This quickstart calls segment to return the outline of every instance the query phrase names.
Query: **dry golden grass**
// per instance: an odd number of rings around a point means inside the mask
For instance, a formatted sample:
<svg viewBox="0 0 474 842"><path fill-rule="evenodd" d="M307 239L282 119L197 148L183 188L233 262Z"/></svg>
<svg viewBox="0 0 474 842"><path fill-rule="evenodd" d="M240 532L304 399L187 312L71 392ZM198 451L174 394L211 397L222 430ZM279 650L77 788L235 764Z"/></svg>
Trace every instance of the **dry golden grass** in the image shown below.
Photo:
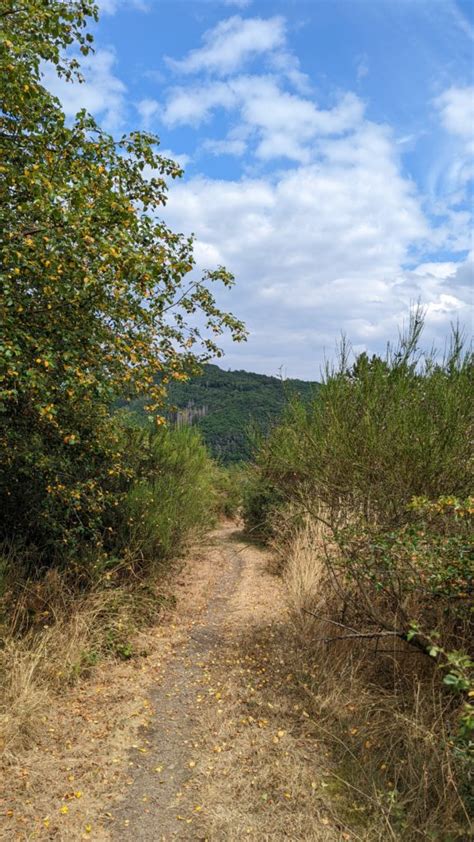
<svg viewBox="0 0 474 842"><path fill-rule="evenodd" d="M94 826L94 839L102 838L102 827L108 820L101 815L100 796L112 780L123 786L123 778L112 761L126 751L122 734L132 730L145 720L150 710L133 700L144 693L143 675L128 688L130 676L137 668L146 645L146 632L137 638L137 626L151 619L161 605L158 593L153 601L148 587L108 587L107 579L100 588L75 596L60 577L48 578L40 587L33 585L22 590L9 628L3 629L3 644L0 650L0 780L4 812L0 824L0 839L83 839L89 825ZM132 664L121 659L132 653L132 645L137 653ZM126 709L133 718L125 724L124 713ZM107 687L109 676L114 683Z"/></svg>
<svg viewBox="0 0 474 842"><path fill-rule="evenodd" d="M335 813L333 796L328 794L331 765L330 753L323 740L315 739L314 725L291 673L287 672L290 662L286 631L276 626L257 627L243 638L236 638L221 654L223 662L217 664L213 680L218 681L222 699L221 716L202 722L202 732L213 734L204 754L199 788L204 808L204 836L214 842L236 842L245 838L257 842L282 842L289 839L299 842L325 842L361 839ZM282 645L286 649L282 658Z"/></svg>
<svg viewBox="0 0 474 842"><path fill-rule="evenodd" d="M38 678L44 658L44 647L40 645L33 652L28 646L11 640L6 641L0 653L0 674L1 678L0 703L0 753L12 756L26 749L39 733L41 718L48 705L48 693L46 688L42 686Z"/></svg>
<svg viewBox="0 0 474 842"><path fill-rule="evenodd" d="M305 704L315 726L315 734L330 747L334 762L331 789L342 800L339 818L356 831L360 826L363 839L376 840L467 839L472 831L465 801L466 762L454 748L452 738L456 728L456 704L441 688L435 664L400 641L354 640L332 641L339 632L332 621L340 622L343 606L332 588L325 572L324 557L328 550L320 525L307 520L299 532L295 533L287 550L284 574L291 624L296 641L297 660L293 666ZM344 622L350 627L352 617L344 615Z"/></svg>
<svg viewBox="0 0 474 842"><path fill-rule="evenodd" d="M298 632L303 638L312 633L316 625L314 614L318 614L324 605L327 594L327 573L324 563L324 532L322 524L306 517L304 526L296 531L286 549L283 571L283 578L286 594L285 594L292 620ZM279 553L280 557L282 553L281 547Z"/></svg>
<svg viewBox="0 0 474 842"><path fill-rule="evenodd" d="M21 634L6 631L3 647L0 651L0 753L13 760L33 743L40 727L41 718L50 703L52 694L56 694L89 671L104 653L126 655L129 637L133 634L134 624L141 598L124 589L99 590L74 598L64 587L61 599L65 604L58 607L58 600L49 599L49 610L42 611L28 632ZM20 625L20 609L18 606L14 618L15 624ZM56 591L61 592L59 580Z"/></svg>
<svg viewBox="0 0 474 842"><path fill-rule="evenodd" d="M259 548L236 546L243 565L238 587L229 603L227 620L222 631L223 639L210 664L209 682L218 692L219 701L214 709L202 712L198 730L204 737L199 764L199 776L195 785L202 809L199 835L190 838L206 838L215 842L235 842L246 839L256 842L282 842L289 839L299 842L327 842L358 839L334 813L333 796L327 797L331 761L329 750L322 740L315 740L315 731L293 669L300 666L294 646L295 638L290 632L281 579L271 573L272 555Z"/></svg>

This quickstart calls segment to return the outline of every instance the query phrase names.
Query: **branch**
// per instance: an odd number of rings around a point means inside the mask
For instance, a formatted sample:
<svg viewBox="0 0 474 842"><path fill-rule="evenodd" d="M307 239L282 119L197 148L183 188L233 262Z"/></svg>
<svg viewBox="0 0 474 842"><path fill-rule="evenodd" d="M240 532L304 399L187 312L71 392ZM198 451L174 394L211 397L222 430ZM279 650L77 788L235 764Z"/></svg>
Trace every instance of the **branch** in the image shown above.
<svg viewBox="0 0 474 842"><path fill-rule="evenodd" d="M309 610L303 609L304 612L313 616L317 619L326 621L334 625L349 630L351 634L327 638L315 638L315 640L327 642L332 642L340 640L355 639L379 639L385 637L396 637L416 648L417 650L430 657L427 647L415 636L409 638L407 632L392 630L383 630L376 632L361 633L351 627L325 617L321 617Z"/></svg>
<svg viewBox="0 0 474 842"><path fill-rule="evenodd" d="M27 12L27 8L20 8L18 9L11 9L4 12L0 13L0 18L6 17L11 15L18 14L22 12Z"/></svg>
<svg viewBox="0 0 474 842"><path fill-rule="evenodd" d="M317 619L322 620L331 624L345 629L352 632L356 635L358 635L357 630L340 622L318 615L316 613L304 608L303 607L303 612L313 616Z"/></svg>
<svg viewBox="0 0 474 842"><path fill-rule="evenodd" d="M354 639L372 639L386 637L401 637L404 639L402 634L394 631L383 630L379 632L361 633L357 633L326 638L314 638L319 641L330 642L341 640Z"/></svg>

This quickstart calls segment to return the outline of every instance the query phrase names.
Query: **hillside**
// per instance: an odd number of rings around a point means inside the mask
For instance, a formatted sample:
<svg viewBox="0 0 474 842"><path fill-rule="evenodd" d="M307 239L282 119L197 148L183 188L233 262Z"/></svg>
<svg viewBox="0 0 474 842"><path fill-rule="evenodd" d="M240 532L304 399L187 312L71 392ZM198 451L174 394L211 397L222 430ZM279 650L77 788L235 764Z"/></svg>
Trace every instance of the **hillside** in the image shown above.
<svg viewBox="0 0 474 842"><path fill-rule="evenodd" d="M170 403L177 409L173 416L179 424L190 423L200 429L206 443L215 457L226 464L248 459L251 454L251 430L266 432L279 420L286 400L297 393L303 400L308 400L318 387L318 383L292 379L283 381L279 378L243 371L225 371L216 365L204 365L203 374L185 383L174 383L169 391ZM142 411L144 401L137 401L131 407L136 411Z"/></svg>

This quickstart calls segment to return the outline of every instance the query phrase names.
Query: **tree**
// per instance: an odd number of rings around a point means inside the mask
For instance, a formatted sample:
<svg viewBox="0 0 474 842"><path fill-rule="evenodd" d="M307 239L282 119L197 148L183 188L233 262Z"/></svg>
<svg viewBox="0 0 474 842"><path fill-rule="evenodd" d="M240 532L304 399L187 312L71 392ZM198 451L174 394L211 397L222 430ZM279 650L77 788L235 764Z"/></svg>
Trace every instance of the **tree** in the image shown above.
<svg viewBox="0 0 474 842"><path fill-rule="evenodd" d="M233 279L222 267L198 280L189 275L194 266L192 240L171 231L157 216L166 199L166 178L181 176L180 167L157 153L158 138L137 131L116 140L101 129L90 115L81 111L70 126L59 103L42 85L41 63L50 62L67 79L80 79L77 52L87 55L93 46L86 24L98 14L92 0L3 0L0 9L0 264L2 333L0 343L1 492L4 502L0 533L10 536L13 528L40 544L67 545L72 535L94 534L107 500L109 478L123 471L109 409L116 398L149 393L149 411L160 412L168 381L182 378L200 362L220 353L215 340L227 328L236 341L244 337L243 323L218 308L210 288L216 282L229 286Z"/></svg>

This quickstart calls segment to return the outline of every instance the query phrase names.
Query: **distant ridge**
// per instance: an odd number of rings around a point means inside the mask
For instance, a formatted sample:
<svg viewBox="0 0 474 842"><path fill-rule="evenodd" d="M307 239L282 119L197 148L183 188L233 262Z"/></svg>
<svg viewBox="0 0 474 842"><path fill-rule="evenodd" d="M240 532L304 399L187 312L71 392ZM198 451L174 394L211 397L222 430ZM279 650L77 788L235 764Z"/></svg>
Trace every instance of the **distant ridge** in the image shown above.
<svg viewBox="0 0 474 842"><path fill-rule="evenodd" d="M215 364L208 364L203 367L203 375L191 378L187 383L173 383L169 391L170 402L176 409L171 418L179 424L190 423L200 429L204 439L215 458L227 464L247 460L251 454L250 428L255 428L265 433L277 422L289 397L296 394L308 401L318 388L318 383L294 379L282 380L278 378L240 370L227 372ZM144 401L133 403L132 409L141 411Z"/></svg>

